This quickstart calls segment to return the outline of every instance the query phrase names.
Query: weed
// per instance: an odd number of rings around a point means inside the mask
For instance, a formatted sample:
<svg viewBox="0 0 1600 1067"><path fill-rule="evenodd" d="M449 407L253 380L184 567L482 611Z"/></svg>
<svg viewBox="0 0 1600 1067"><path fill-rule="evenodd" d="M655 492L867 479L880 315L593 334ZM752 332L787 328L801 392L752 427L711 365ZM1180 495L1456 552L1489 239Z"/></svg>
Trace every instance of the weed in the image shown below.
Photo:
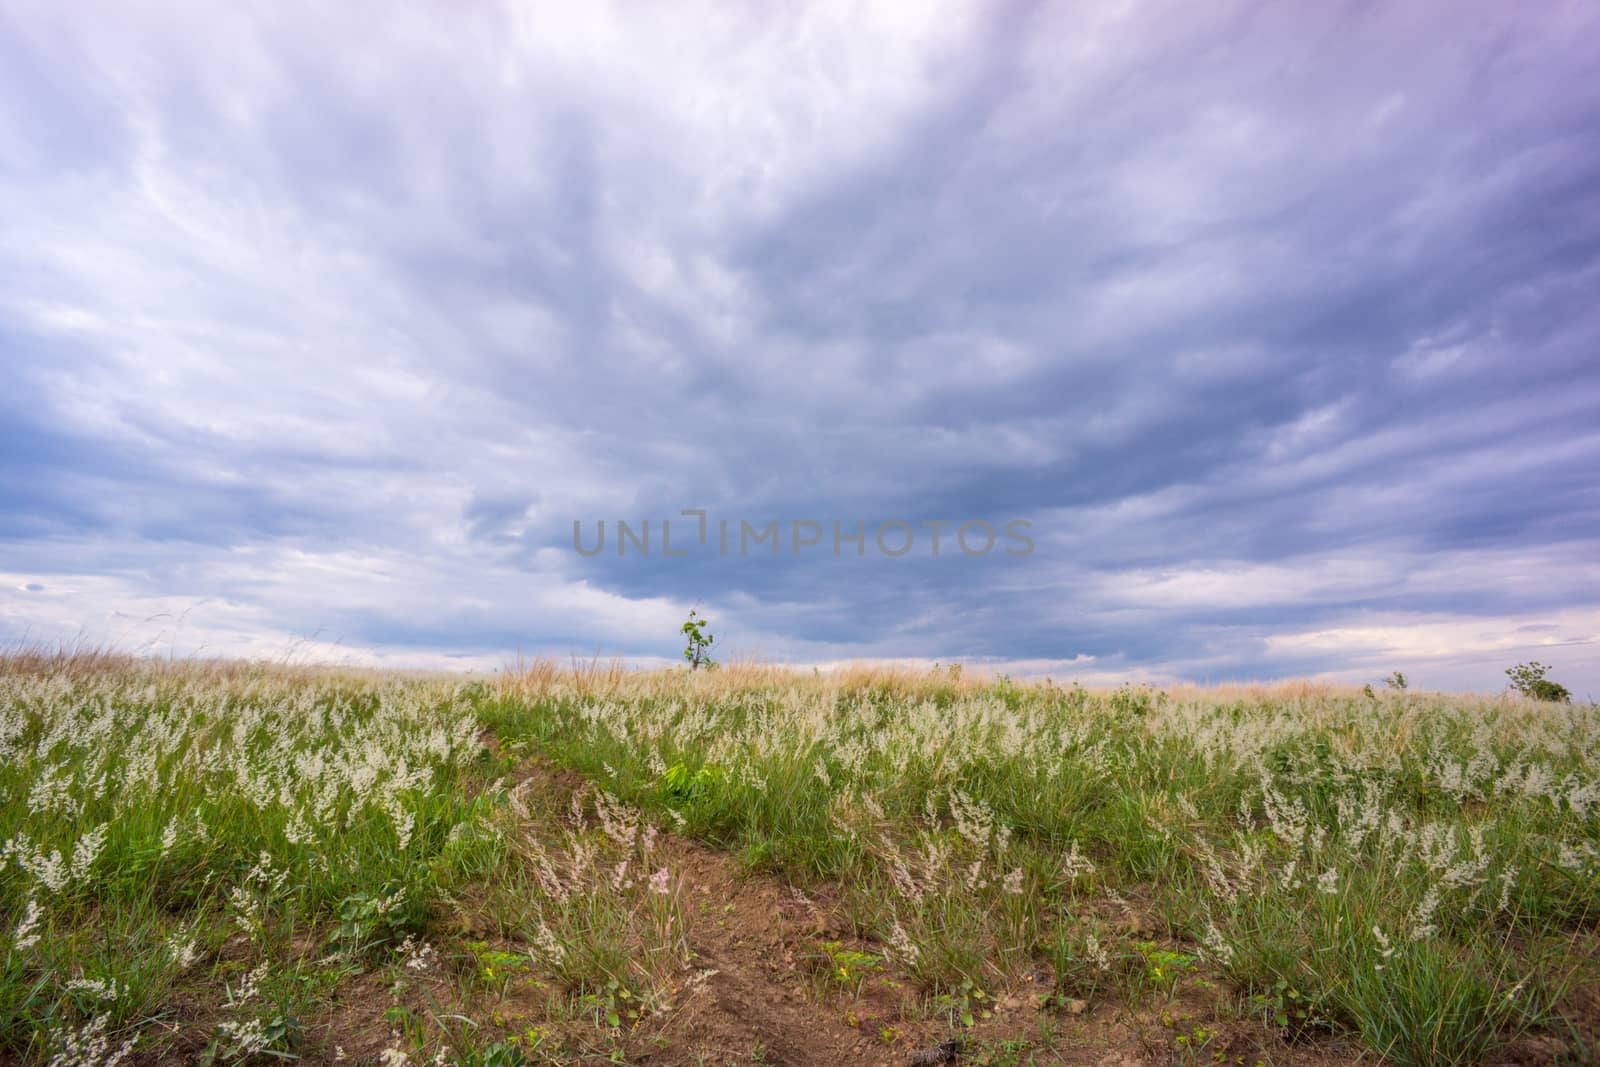
<svg viewBox="0 0 1600 1067"><path fill-rule="evenodd" d="M814 978L823 990L832 990L859 997L863 983L871 976L882 971L884 960L883 956L863 952L847 947L838 941L823 941L816 945L817 951L802 958L809 965Z"/></svg>
<svg viewBox="0 0 1600 1067"><path fill-rule="evenodd" d="M1144 965L1136 971L1139 988L1156 990L1170 999L1174 995L1180 978L1193 970L1199 961L1198 956L1160 948L1155 941L1143 941L1134 943L1133 947Z"/></svg>
<svg viewBox="0 0 1600 1067"><path fill-rule="evenodd" d="M974 1027L979 1019L992 1017L992 1001L989 994L969 980L963 980L959 986L936 993L929 999L929 1008L932 1014L943 1021L953 1030Z"/></svg>

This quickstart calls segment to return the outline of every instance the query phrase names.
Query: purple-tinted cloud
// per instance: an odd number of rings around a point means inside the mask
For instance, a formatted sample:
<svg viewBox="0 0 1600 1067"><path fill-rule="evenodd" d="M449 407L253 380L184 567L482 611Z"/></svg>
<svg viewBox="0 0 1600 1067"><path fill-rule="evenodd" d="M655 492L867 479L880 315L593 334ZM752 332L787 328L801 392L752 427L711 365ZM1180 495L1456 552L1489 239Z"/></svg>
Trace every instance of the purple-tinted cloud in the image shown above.
<svg viewBox="0 0 1600 1067"><path fill-rule="evenodd" d="M17 3L0 13L0 637L98 636L134 646L493 666L515 651L672 657L675 623L691 605L710 611L729 650L811 663L858 656L980 660L1084 679L1414 675L1423 686L1497 688L1508 663L1539 657L1578 693L1600 690L1600 310L1600 19L1592 5L1181 5L749 10L279 5L179 12ZM686 506L737 520L1031 519L1037 548L1029 557L690 559L581 557L571 549L572 520L669 518Z"/></svg>

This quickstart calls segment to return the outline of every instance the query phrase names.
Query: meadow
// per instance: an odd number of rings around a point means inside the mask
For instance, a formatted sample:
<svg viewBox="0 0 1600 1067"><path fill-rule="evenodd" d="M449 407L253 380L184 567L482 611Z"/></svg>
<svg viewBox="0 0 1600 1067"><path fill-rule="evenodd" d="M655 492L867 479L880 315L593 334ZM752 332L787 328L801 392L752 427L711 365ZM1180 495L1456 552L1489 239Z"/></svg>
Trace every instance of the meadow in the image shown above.
<svg viewBox="0 0 1600 1067"><path fill-rule="evenodd" d="M820 673L756 666L641 673L539 662L479 678L17 652L0 664L0 1059L51 1065L328 1062L506 1067L545 1063L1592 1063L1600 1047L1600 709L1590 705L1318 686L1098 691L945 670Z"/></svg>

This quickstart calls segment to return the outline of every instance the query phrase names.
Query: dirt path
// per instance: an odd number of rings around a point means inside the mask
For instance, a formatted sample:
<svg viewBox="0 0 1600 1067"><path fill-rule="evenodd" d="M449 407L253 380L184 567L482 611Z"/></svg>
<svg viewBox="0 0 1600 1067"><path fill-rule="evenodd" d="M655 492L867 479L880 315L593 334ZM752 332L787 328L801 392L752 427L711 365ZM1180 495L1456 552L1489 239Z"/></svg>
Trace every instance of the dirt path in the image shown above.
<svg viewBox="0 0 1600 1067"><path fill-rule="evenodd" d="M690 961L672 989L672 1007L610 1037L576 1023L550 1021L568 1051L549 1061L567 1064L647 1064L653 1067L837 1067L842 1063L906 1067L943 1061L919 1055L959 1036L966 1048L954 1063L974 1067L1023 1067L1034 1064L1101 1064L1118 1067L1197 1062L1333 1067L1361 1061L1347 1049L1283 1045L1253 1022L1218 1019L1216 1005L1197 990L1183 1002L1131 1013L1110 996L1078 1015L1041 1008L1030 984L1012 991L970 1029L955 1034L948 1019L933 1017L904 975L876 973L855 996L829 983L822 945L837 942L883 958L883 946L852 939L838 891L822 886L806 897L776 875L745 872L731 854L666 832L657 844L678 876ZM341 1041L354 1064L374 1063L391 1036L386 1010L397 1002L374 973L344 990L343 1004L321 1029L326 1040ZM568 816L574 796L595 789L580 775L531 757L517 769L517 792L552 826ZM1190 1031L1201 1022L1218 1039L1204 1053L1174 1060L1172 1023L1159 1021L1163 1013L1186 1020ZM442 973L414 977L405 1002L420 1010L431 996L447 1006L454 994ZM504 1008L508 1025L543 1024L539 998L525 992L495 1009L492 1035ZM493 919L469 905L454 919L454 937L494 940ZM453 1007L477 1017L475 1005Z"/></svg>
<svg viewBox="0 0 1600 1067"><path fill-rule="evenodd" d="M728 856L690 841L673 841L674 859L684 874L689 922L688 934L698 979L694 993L663 1032L681 1050L638 1061L654 1063L678 1062L685 1045L715 1063L764 1063L778 1065L905 1063L905 1053L870 1029L861 1006L845 998L820 1001L798 956L815 948L809 943L831 934L825 916L810 908L775 877L741 875ZM859 1023L852 1027L847 1020L853 1014Z"/></svg>
<svg viewBox="0 0 1600 1067"><path fill-rule="evenodd" d="M804 959L823 940L843 938L836 916L825 905L807 900L777 876L744 872L730 855L675 834L663 835L669 865L681 875L687 940L693 957L674 1011L653 1025L647 1023L630 1043L630 1064L768 1065L772 1067L833 1067L840 1064L905 1064L926 1026L911 1027L899 1019L902 990L879 986L858 1000L835 995L819 998ZM594 788L582 776L533 758L521 768L519 785L541 795L550 812L566 812L574 795ZM896 1019L886 1038L884 1019Z"/></svg>
<svg viewBox="0 0 1600 1067"><path fill-rule="evenodd" d="M1223 985L1198 976L1174 999L1149 998L1133 1011L1107 990L1091 1005L1043 1001L1053 984L1046 967L1040 984L996 991L970 1027L953 1029L949 1018L937 1018L906 976L874 971L855 995L830 981L824 946L837 943L883 959L884 947L852 938L842 891L819 885L807 897L776 875L745 872L733 855L668 832L656 840L677 876L690 960L681 973L668 972L669 995L638 1023L608 1029L574 1015L537 976L486 998L462 996L461 974L450 968L488 946L526 955L526 944L509 938L487 886L472 886L429 931L437 956L425 968L397 973L393 966L351 971L305 1020L308 1044L299 1063L345 1067L380 1063L408 1021L445 1020L481 1045L513 1039L525 1042L531 1063L580 1065L628 1063L664 1067L835 1067L847 1064L917 1067L948 1061L967 1067L1028 1067L1047 1064L1099 1064L1111 1067L1209 1063L1338 1067L1377 1061L1350 1042L1325 1040L1292 1045L1229 1006ZM584 777L534 758L522 760L514 777L530 833L559 832L575 797L595 789ZM173 1003L170 1023L182 1036L159 1050L141 1051L127 1067L204 1062L205 1048L226 1013L209 1001ZM1497 1061L1547 1067L1563 1061L1560 1042L1528 1038ZM1154 921L1123 905L1104 919L1120 938L1152 938ZM957 1037L964 1043L959 1058L939 1060L919 1055ZM321 943L310 937L299 953L316 965ZM461 1062L489 1065L500 1059L470 1058Z"/></svg>
<svg viewBox="0 0 1600 1067"><path fill-rule="evenodd" d="M670 833L664 837L672 868L681 873L688 940L693 956L675 1011L643 1027L629 1040L629 1063L656 1065L754 1065L820 1067L854 1064L908 1067L919 1053L960 1035L967 1049L958 1064L1097 1064L1126 1067L1176 1062L1162 1028L1107 999L1079 1016L1042 1013L1026 987L1003 999L992 1017L959 1035L920 1009L913 988L903 976L881 975L868 980L858 997L823 990L827 982L814 983L815 959L824 941L852 943L842 911L824 890L805 897L776 875L743 871L732 855ZM1343 1049L1283 1046L1252 1023L1216 1023L1210 1005L1190 1005L1225 1039L1201 1056L1205 1063L1224 1048L1226 1062L1332 1067L1357 1061ZM523 770L555 811L566 810L573 794L593 787L581 776L533 759ZM883 946L859 945L879 955Z"/></svg>

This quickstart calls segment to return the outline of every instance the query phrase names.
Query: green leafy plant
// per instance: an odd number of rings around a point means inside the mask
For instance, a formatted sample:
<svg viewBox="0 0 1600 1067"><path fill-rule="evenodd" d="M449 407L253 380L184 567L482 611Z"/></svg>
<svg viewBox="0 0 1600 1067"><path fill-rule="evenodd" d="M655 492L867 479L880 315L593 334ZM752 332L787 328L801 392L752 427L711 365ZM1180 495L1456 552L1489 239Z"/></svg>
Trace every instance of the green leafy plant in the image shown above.
<svg viewBox="0 0 1600 1067"><path fill-rule="evenodd" d="M396 901L401 899L398 891L386 890L378 893L359 892L343 899L338 906L338 924L330 941L332 947L353 957L360 957L376 947L395 939Z"/></svg>
<svg viewBox="0 0 1600 1067"><path fill-rule="evenodd" d="M1549 680L1546 676L1551 668L1547 665L1535 661L1508 668L1506 672L1511 680L1511 688L1522 695L1539 700L1551 702L1566 703L1570 702L1570 693L1567 688L1553 681Z"/></svg>
<svg viewBox="0 0 1600 1067"><path fill-rule="evenodd" d="M691 772L683 763L677 763L667 769L661 776L659 787L664 797L675 804L689 803L708 795L724 777L719 768L709 765L701 767L698 771Z"/></svg>
<svg viewBox="0 0 1600 1067"><path fill-rule="evenodd" d="M611 978L601 987L577 997L576 1005L579 1011L592 1017L596 1027L605 1026L615 1029L622 1027L625 1018L630 1022L637 1021L641 1015L638 999L628 988L616 980Z"/></svg>
<svg viewBox="0 0 1600 1067"><path fill-rule="evenodd" d="M686 639L686 646L683 652L684 659L689 662L691 669L697 669L703 666L709 669L716 665L710 656L709 651L715 640L714 636L707 630L708 620L700 616L692 609L688 618L679 629Z"/></svg>
<svg viewBox="0 0 1600 1067"><path fill-rule="evenodd" d="M970 1028L976 1025L978 1017L989 1018L993 1016L989 995L970 980L963 980L958 987L936 994L931 998L930 1006L935 1014L945 1019L953 1030L957 1027Z"/></svg>
<svg viewBox="0 0 1600 1067"><path fill-rule="evenodd" d="M1174 1062L1186 1064L1213 1063L1218 1061L1216 1055L1209 1055L1219 1035L1216 1029L1197 1023L1191 1018L1175 1019L1169 1014L1163 1013L1162 1023L1173 1030Z"/></svg>
<svg viewBox="0 0 1600 1067"><path fill-rule="evenodd" d="M870 975L881 970L883 963L883 956L861 952L850 948L837 941L825 941L818 944L819 953L809 957L826 988L833 988L858 996L865 981Z"/></svg>
<svg viewBox="0 0 1600 1067"><path fill-rule="evenodd" d="M472 952L476 966L475 978L486 989L494 991L500 999L504 1000L515 980L526 975L532 963L530 957L523 953L514 953L492 948L484 941L468 942L467 948Z"/></svg>
<svg viewBox="0 0 1600 1067"><path fill-rule="evenodd" d="M1175 991L1179 979L1185 974L1193 970L1199 962L1197 956L1159 948L1154 941L1135 942L1133 946L1143 961L1142 973L1136 976L1139 985L1145 988L1157 990L1170 997Z"/></svg>
<svg viewBox="0 0 1600 1067"><path fill-rule="evenodd" d="M1286 1038L1297 1039L1310 1030L1332 1026L1319 1007L1284 979L1279 978L1266 990L1252 994L1249 1000L1251 1006L1267 1026L1277 1028Z"/></svg>
<svg viewBox="0 0 1600 1067"><path fill-rule="evenodd" d="M1402 691L1408 689L1408 680L1403 672L1395 671L1383 679L1384 683L1387 688Z"/></svg>

